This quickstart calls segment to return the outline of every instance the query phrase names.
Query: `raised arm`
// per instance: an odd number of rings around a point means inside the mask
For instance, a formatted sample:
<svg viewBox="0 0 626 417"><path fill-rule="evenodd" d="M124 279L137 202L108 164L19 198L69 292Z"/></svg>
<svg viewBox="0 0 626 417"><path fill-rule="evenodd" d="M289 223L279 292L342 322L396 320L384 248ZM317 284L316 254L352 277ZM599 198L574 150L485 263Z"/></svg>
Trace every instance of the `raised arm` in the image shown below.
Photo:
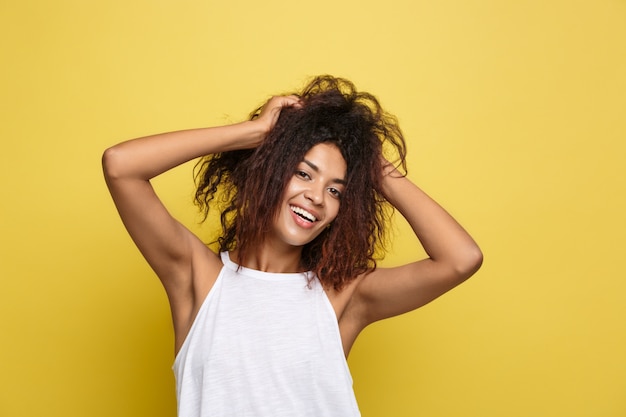
<svg viewBox="0 0 626 417"><path fill-rule="evenodd" d="M458 285L475 273L482 265L482 253L472 238L442 207L408 179L387 165L383 183L385 197L407 220L427 254L428 258L394 268L379 268L364 277L358 286L355 295L363 321L363 325L413 310L429 302Z"/></svg>
<svg viewBox="0 0 626 417"><path fill-rule="evenodd" d="M276 120L283 106L297 104L297 97L277 97L270 100L257 119L227 126L189 130L167 133L130 140L111 147L104 152L102 160L105 179L121 218L134 242L163 283L170 300L177 338L190 323L190 319L199 301L207 291L207 285L213 285L206 278L215 278L221 266L219 259L194 235L170 215L157 196L150 183L150 179L172 168L195 158L210 154L240 149L254 148L261 143Z"/></svg>

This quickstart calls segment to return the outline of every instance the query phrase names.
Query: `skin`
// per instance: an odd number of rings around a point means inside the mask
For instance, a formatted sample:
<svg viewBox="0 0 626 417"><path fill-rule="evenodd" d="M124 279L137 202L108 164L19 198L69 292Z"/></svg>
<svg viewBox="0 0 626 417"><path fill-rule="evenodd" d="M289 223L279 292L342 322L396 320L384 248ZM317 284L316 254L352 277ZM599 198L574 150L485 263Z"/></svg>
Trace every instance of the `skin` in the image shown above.
<svg viewBox="0 0 626 417"><path fill-rule="evenodd" d="M106 181L121 218L130 235L163 284L169 299L175 332L175 352L179 350L203 301L213 285L223 265L220 258L192 233L170 215L152 188L150 179L178 165L201 156L230 150L254 148L260 144L274 124L283 106L299 106L296 96L279 96L269 101L257 119L232 125L167 133L127 141L107 149L103 156L103 167ZM402 176L387 163L382 173L385 198L405 217L427 254L427 258L391 268L378 268L357 278L340 291L326 289L327 294L336 314L346 357L359 333L370 323L417 309L458 285L477 271L482 262L482 253L472 238L444 209L407 178ZM286 189L273 230L241 264L246 267L268 272L299 272L302 246L313 239L335 218L341 206L340 194L343 190L346 165L337 147L327 144L320 144L311 148L297 168ZM307 223L292 211L294 206L313 214L317 220Z"/></svg>

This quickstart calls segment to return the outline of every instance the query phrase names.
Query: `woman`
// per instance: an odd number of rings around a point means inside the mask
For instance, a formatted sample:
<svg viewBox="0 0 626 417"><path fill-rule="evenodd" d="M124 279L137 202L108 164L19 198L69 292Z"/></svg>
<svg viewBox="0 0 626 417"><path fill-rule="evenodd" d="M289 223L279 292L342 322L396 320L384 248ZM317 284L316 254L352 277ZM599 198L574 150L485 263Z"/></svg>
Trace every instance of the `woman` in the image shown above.
<svg viewBox="0 0 626 417"><path fill-rule="evenodd" d="M404 140L394 118L383 111L373 95L357 91L349 81L328 76L315 77L299 94L273 97L247 121L233 125L167 133L128 141L107 149L103 156L104 176L127 231L162 282L169 298L174 325L176 358L174 363L179 416L360 416L352 389L352 382L345 360L358 334L370 323L419 308L464 281L480 267L483 256L474 241L448 213L396 169L405 165ZM150 178L197 157L204 157L198 166L196 200L207 215L214 202L221 212L222 231L217 254L169 214L151 187ZM375 255L382 246L388 203L406 218L429 257L392 268L376 268ZM383 148L395 155L395 166L384 159Z"/></svg>

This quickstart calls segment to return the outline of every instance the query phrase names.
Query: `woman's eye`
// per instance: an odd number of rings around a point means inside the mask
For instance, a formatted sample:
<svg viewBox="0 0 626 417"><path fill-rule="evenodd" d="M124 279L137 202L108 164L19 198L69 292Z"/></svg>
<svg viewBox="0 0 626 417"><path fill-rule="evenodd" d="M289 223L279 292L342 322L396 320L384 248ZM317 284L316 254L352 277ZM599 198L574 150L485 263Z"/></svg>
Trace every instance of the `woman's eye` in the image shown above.
<svg viewBox="0 0 626 417"><path fill-rule="evenodd" d="M331 193L330 194L337 198L339 198L341 197L341 193L338 189L334 188L330 188L327 190Z"/></svg>
<svg viewBox="0 0 626 417"><path fill-rule="evenodd" d="M310 176L304 171L297 170L295 175L300 178L305 179L310 179Z"/></svg>

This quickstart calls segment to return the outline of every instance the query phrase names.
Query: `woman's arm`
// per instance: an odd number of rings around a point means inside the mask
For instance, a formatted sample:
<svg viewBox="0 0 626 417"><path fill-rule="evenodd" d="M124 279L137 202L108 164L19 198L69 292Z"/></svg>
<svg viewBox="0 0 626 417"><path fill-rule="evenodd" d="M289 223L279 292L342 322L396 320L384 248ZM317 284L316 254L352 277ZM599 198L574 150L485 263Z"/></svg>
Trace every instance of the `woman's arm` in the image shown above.
<svg viewBox="0 0 626 417"><path fill-rule="evenodd" d="M364 326L375 321L411 311L433 300L461 283L475 273L482 264L482 253L470 235L437 203L408 179L387 164L383 182L385 197L407 220L428 255L426 259L394 268L379 268L365 276L358 285L354 298Z"/></svg>
<svg viewBox="0 0 626 417"><path fill-rule="evenodd" d="M272 98L263 108L258 118L252 121L248 121L226 126L186 130L161 134L135 139L118 144L106 150L103 157L103 162L105 177L109 180L120 178L135 178L143 180L148 180L172 168L195 158L216 153L242 149L249 149L257 147L264 139L275 123L283 106L297 106L299 98L292 96L278 96Z"/></svg>
<svg viewBox="0 0 626 417"><path fill-rule="evenodd" d="M149 181L154 177L172 168L190 160L204 155L255 146L263 137L264 133L255 122L250 121L228 126L189 130L160 134L127 141L114 146L105 151L103 157L103 170L108 187L124 224L138 247L164 284L168 290L170 281L182 278L177 268L188 266L192 252L190 246L188 231L179 224L169 215L156 195Z"/></svg>
<svg viewBox="0 0 626 417"><path fill-rule="evenodd" d="M167 133L130 140L111 147L104 152L102 160L105 179L121 218L132 239L164 285L171 304L177 338L190 323L195 308L212 283L210 278L216 278L222 263L198 238L171 216L154 191L150 183L150 179L172 168L195 158L210 154L240 149L254 148L262 142L273 125L282 107L297 103L297 99L288 97L278 97L270 100L257 119L228 126L198 129Z"/></svg>

